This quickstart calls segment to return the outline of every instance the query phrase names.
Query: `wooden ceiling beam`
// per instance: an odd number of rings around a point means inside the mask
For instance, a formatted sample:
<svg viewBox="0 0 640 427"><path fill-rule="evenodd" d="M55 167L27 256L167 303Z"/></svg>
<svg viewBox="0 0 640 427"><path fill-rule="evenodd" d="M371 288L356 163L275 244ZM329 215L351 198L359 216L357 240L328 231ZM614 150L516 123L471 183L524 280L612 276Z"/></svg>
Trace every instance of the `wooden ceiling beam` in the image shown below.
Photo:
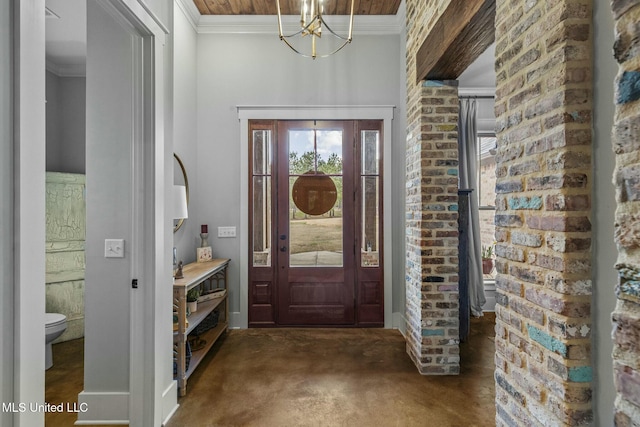
<svg viewBox="0 0 640 427"><path fill-rule="evenodd" d="M456 80L470 64L495 41L495 0L452 0L422 44L416 55L417 83L423 80Z"/></svg>

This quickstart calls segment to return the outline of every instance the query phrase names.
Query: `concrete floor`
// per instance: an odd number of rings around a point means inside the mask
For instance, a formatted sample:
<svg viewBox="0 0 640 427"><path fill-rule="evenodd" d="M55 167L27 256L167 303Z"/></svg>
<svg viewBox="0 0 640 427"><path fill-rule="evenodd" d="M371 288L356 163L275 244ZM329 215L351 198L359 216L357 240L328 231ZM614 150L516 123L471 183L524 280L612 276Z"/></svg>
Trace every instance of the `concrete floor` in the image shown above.
<svg viewBox="0 0 640 427"><path fill-rule="evenodd" d="M495 425L493 341L495 316L489 312L484 318L472 319L470 339L461 345L461 375L429 377L419 375L406 353L404 339L398 331L379 329L263 329L231 330L214 347L188 381L187 395L179 400L180 406L166 427L245 426L390 426L479 427ZM76 364L82 361L82 340L54 345L54 367L47 372L47 402L77 402L77 394L82 388L81 368ZM47 414L47 427L72 426L76 416L64 414Z"/></svg>

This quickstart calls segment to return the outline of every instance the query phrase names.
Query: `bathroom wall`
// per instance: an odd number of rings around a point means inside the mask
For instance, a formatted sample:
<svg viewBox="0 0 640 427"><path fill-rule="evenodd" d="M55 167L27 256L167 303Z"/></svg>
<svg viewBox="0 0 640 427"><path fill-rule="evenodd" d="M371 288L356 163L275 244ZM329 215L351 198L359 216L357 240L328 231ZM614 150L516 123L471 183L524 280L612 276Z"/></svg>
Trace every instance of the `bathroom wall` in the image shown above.
<svg viewBox="0 0 640 427"><path fill-rule="evenodd" d="M85 146L86 120L85 116L86 106L86 77L71 77L59 76L47 70L46 77L46 91L47 95L46 112L46 130L47 140L46 161L47 171L78 173L85 174Z"/></svg>
<svg viewBox="0 0 640 427"><path fill-rule="evenodd" d="M46 265L46 311L64 314L67 318L67 329L55 342L61 342L84 337L84 299L86 215L85 200L85 176L81 174L46 172Z"/></svg>
<svg viewBox="0 0 640 427"><path fill-rule="evenodd" d="M54 342L61 342L84 337L84 248L85 218L84 195L86 108L86 78L60 76L50 71L46 71L46 164L47 168L46 213L46 311L60 313L67 316L67 330Z"/></svg>

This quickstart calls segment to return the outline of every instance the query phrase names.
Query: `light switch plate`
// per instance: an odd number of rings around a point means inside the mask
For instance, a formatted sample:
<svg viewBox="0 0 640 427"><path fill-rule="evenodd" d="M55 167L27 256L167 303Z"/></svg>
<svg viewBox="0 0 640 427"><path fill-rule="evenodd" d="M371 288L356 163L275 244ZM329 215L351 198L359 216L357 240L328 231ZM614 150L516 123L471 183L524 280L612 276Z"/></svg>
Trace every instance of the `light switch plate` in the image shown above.
<svg viewBox="0 0 640 427"><path fill-rule="evenodd" d="M105 258L124 258L124 239L105 239Z"/></svg>
<svg viewBox="0 0 640 427"><path fill-rule="evenodd" d="M236 227L234 226L229 226L225 227L218 227L218 237L221 238L229 238L236 237Z"/></svg>

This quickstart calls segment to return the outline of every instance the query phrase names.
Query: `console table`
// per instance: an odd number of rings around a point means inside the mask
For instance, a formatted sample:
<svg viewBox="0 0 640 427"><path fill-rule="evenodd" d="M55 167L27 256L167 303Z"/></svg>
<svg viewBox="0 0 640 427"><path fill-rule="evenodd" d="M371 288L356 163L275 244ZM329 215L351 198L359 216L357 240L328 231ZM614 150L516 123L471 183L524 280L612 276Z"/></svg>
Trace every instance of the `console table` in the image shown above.
<svg viewBox="0 0 640 427"><path fill-rule="evenodd" d="M227 269L230 259L214 259L210 261L187 264L183 269L183 278L175 280L173 287L174 303L174 313L177 317L177 322L174 321L174 350L176 365L176 378L178 382L179 396L186 395L187 380L216 341L228 329L227 276ZM207 318L206 317L218 309L218 322L216 326L198 336L207 343L200 349L191 353L188 368L186 346L190 333ZM197 286L201 286L201 294L218 297L198 303L197 311L190 313L187 317L187 305L186 296L188 291ZM223 289L216 294L212 292Z"/></svg>

